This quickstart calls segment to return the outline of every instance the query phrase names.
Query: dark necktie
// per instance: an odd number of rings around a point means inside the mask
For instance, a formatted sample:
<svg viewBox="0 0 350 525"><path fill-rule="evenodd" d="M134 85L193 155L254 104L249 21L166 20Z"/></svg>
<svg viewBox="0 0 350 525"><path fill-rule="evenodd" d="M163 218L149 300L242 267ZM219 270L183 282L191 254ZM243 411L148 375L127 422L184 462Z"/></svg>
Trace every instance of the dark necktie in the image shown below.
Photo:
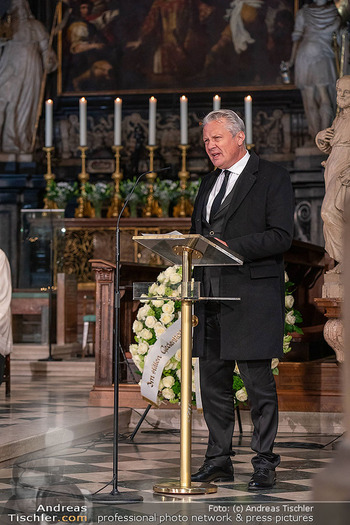
<svg viewBox="0 0 350 525"><path fill-rule="evenodd" d="M229 177L231 173L229 170L225 170L224 173L224 179L221 186L219 191L213 201L210 213L210 218L209 222L211 222L213 218L219 210L220 206L225 194Z"/></svg>

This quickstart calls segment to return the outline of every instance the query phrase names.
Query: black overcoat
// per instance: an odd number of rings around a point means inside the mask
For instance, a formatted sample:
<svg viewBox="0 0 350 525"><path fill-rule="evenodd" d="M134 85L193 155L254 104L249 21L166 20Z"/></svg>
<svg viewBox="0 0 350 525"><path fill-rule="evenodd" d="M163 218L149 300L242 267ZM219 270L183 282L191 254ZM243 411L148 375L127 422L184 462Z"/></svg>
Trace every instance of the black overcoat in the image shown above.
<svg viewBox="0 0 350 525"><path fill-rule="evenodd" d="M221 297L241 297L240 303L225 301L221 303L221 358L226 359L247 360L266 359L283 356L283 343L285 310L284 301L285 294L283 253L290 248L293 236L294 196L289 174L284 168L261 159L253 151L245 168L239 177L234 188L232 198L226 212L220 237L227 243L228 247L244 258L244 264L240 266L224 266L220 268L219 287ZM208 195L220 171L215 171L204 176L195 202L190 233L203 233L203 210ZM194 341L193 356L204 356L205 304L198 301L194 307L200 323L194 330ZM194 274L196 281L203 281L203 268L196 266Z"/></svg>

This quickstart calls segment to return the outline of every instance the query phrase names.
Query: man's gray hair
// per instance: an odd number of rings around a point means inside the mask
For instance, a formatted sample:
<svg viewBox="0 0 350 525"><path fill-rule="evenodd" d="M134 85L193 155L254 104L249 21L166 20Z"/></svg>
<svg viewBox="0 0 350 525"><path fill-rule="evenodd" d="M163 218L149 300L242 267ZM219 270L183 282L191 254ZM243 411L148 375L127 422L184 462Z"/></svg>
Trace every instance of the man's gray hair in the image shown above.
<svg viewBox="0 0 350 525"><path fill-rule="evenodd" d="M234 136L241 131L245 133L245 125L243 121L235 112L231 110L227 110L223 109L223 110L212 111L204 117L202 124L203 127L210 122L215 121L221 121L227 128L231 132L232 136Z"/></svg>

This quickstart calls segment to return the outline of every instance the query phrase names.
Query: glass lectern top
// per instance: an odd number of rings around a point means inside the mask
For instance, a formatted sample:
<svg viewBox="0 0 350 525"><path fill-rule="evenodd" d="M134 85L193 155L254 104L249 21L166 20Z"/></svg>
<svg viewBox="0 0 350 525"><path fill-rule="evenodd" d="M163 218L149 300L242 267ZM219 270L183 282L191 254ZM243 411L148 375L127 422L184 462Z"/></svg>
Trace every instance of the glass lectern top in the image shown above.
<svg viewBox="0 0 350 525"><path fill-rule="evenodd" d="M133 240L149 249L160 256L165 258L174 264L182 264L182 252L184 247L188 247L193 250L192 257L192 266L212 266L243 265L243 258L220 242L206 238L199 234L147 234L149 235L134 236Z"/></svg>

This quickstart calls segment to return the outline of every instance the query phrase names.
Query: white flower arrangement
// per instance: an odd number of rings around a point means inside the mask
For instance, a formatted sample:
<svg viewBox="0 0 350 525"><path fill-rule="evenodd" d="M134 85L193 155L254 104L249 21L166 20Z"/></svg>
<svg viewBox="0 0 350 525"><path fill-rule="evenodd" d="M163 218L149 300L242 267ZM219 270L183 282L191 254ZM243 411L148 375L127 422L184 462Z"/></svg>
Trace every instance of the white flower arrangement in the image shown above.
<svg viewBox="0 0 350 525"><path fill-rule="evenodd" d="M149 349L166 330L170 326L181 316L181 300L166 299L180 294L182 275L182 268L178 266L171 266L159 274L156 282L149 287L148 294L143 300L132 327L136 344L130 345L130 350L134 363L142 374ZM159 385L158 395L160 400L166 400L172 403L180 402L181 386L181 348L176 353L165 365ZM283 343L283 352L287 354L291 349L290 344L292 339L291 332L303 333L301 328L296 325L302 321L301 313L293 308L294 302L291 289L294 285L285 271L285 333ZM233 377L233 387L235 404L247 401L248 397L246 389L240 376L238 367L236 366ZM274 374L278 374L279 359L275 358L271 362L271 367ZM192 379L192 400L195 404L195 394L194 379ZM164 296L164 299L159 299L159 296Z"/></svg>
<svg viewBox="0 0 350 525"><path fill-rule="evenodd" d="M171 266L159 274L157 281L149 287L147 299L143 300L132 327L136 344L130 345L130 350L134 363L141 374L143 372L149 349L166 330L170 326L181 317L181 301L168 298L179 296L179 284L182 279L182 268L179 266ZM165 400L171 403L177 403L180 401L181 387L181 348L176 353L166 364L164 368L158 389L158 396L159 400ZM193 391L193 404L195 401L195 395ZM159 296L165 297L161 300Z"/></svg>

